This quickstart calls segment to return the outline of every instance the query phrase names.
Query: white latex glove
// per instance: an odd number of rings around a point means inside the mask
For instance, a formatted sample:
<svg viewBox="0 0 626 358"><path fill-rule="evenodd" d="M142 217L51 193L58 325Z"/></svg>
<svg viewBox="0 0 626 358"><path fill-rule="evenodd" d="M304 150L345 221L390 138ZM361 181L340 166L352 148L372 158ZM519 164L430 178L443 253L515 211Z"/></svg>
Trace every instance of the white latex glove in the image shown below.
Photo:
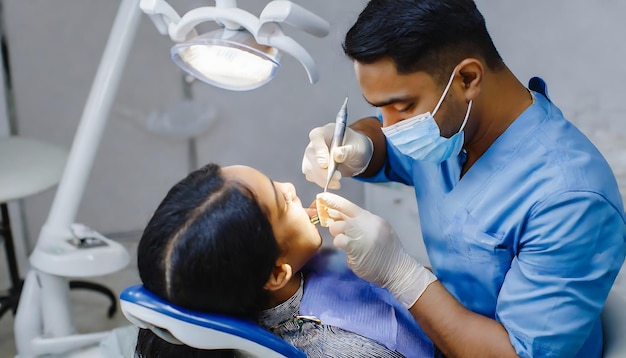
<svg viewBox="0 0 626 358"><path fill-rule="evenodd" d="M381 287L388 289L407 309L413 306L430 284L437 280L436 276L422 265L418 263L405 251L391 226L386 220L363 209L344 198L327 192L318 194L316 198L319 216L326 215L330 218L327 221L330 232L334 237L334 246L341 248L346 252L348 263L355 274L364 279ZM319 214L321 210L327 213Z"/></svg>
<svg viewBox="0 0 626 358"><path fill-rule="evenodd" d="M340 189L340 177L351 177L362 173L368 166L373 153L373 145L370 138L348 127L347 126L344 137L343 146L337 147L333 154L334 159L337 163L337 170L333 176L328 188L335 189ZM313 182L322 188L325 186L327 177L327 169L329 165L329 149L332 139L335 126L335 123L330 123L321 127L317 127L310 131L309 136L310 141L305 150L302 162L302 171L308 181Z"/></svg>

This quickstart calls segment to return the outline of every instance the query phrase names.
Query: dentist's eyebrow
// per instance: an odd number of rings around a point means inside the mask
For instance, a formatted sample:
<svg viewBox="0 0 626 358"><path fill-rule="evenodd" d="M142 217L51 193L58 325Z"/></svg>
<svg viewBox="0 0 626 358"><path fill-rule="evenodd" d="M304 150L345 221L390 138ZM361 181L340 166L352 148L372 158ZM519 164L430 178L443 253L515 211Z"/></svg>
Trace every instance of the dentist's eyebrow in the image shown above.
<svg viewBox="0 0 626 358"><path fill-rule="evenodd" d="M365 101L369 104L374 107L381 107L401 102L406 102L414 100L414 98L412 97L393 97L386 101L377 103L373 103L369 101L364 97L363 97Z"/></svg>

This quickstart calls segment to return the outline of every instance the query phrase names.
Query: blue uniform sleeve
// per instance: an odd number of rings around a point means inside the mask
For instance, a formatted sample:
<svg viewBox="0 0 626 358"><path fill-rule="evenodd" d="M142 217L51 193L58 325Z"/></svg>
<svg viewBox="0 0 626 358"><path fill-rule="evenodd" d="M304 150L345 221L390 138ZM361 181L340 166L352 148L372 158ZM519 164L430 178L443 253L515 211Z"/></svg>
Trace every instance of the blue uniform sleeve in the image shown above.
<svg viewBox="0 0 626 358"><path fill-rule="evenodd" d="M413 160L410 158L403 155L394 147L387 142L386 141L387 158L379 171L374 175L370 177L355 177L358 181L373 183L380 183L393 181L412 186L413 185L412 168ZM382 114L379 112L376 116L382 124Z"/></svg>
<svg viewBox="0 0 626 358"><path fill-rule="evenodd" d="M355 177L360 181L373 183L390 182L388 181L398 182L406 185L413 186L413 178L412 174L413 170L413 160L410 158L405 156L398 152L396 148L387 143L387 158L379 171L373 176L365 178Z"/></svg>
<svg viewBox="0 0 626 358"><path fill-rule="evenodd" d="M498 298L496 317L508 330L511 342L521 357L576 357L594 329L598 329L599 316L610 289L624 261L626 249L625 238L626 228L623 209L615 207L601 195L584 191L568 191L554 194L535 206L526 221L526 226L518 244L519 249L506 276ZM601 335L597 331L596 340L591 346L602 347Z"/></svg>
<svg viewBox="0 0 626 358"><path fill-rule="evenodd" d="M413 170L414 160L402 154L394 147L387 142L386 141L387 158L379 171L374 175L370 177L355 177L357 180L365 182L374 183L390 182L391 181L398 182L406 185L413 186Z"/></svg>

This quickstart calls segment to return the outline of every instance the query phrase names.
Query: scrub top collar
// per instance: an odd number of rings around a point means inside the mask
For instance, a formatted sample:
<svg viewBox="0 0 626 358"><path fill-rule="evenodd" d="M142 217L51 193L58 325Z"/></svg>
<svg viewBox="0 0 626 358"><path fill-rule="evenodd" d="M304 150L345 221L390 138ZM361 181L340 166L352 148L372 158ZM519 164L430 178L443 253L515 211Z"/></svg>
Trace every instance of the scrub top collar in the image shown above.
<svg viewBox="0 0 626 358"><path fill-rule="evenodd" d="M510 158L515 155L526 140L539 126L543 122L549 119L553 108L547 95L547 87L544 81L537 77L530 80L529 86L535 97L535 103L527 108L496 140L465 174L462 179L460 177L462 166L466 159L466 155L464 151L458 156L442 163L441 170L449 183L456 183L444 200L443 206L456 206L469 203L473 197L464 197L469 193L478 193L482 187L489 185L490 180L485 180L483 173L488 172L497 174L500 170L510 162Z"/></svg>

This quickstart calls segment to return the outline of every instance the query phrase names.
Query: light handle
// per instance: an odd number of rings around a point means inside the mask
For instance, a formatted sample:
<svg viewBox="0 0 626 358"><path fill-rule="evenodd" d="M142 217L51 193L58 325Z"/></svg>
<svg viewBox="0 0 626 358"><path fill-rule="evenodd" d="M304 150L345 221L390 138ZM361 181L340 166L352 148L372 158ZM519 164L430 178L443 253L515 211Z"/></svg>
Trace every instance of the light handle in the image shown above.
<svg viewBox="0 0 626 358"><path fill-rule="evenodd" d="M314 36L321 38L327 36L331 27L328 22L319 16L295 3L285 0L274 0L267 4L259 17L260 23L259 32L263 32L263 26L267 23L285 23L293 27L306 32Z"/></svg>
<svg viewBox="0 0 626 358"><path fill-rule="evenodd" d="M264 40L267 40L263 44L274 47L294 57L302 64L306 71L310 82L312 84L316 83L319 77L315 62L311 55L296 41L292 38L281 33L280 34L276 33L272 36Z"/></svg>

